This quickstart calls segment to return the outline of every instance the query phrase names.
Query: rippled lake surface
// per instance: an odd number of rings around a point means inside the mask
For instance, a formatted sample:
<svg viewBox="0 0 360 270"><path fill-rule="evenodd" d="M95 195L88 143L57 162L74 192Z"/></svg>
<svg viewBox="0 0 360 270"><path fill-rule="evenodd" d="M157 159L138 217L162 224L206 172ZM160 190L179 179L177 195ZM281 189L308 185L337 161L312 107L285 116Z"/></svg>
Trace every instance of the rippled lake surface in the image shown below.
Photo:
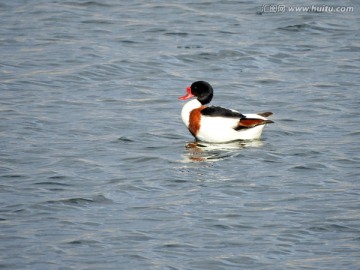
<svg viewBox="0 0 360 270"><path fill-rule="evenodd" d="M263 1L108 1L0 1L0 16L0 269L315 269L360 269L360 112L360 7L356 1L341 1L341 5L355 7L352 12L342 13L320 12L262 12ZM244 113L273 111L275 124L266 127L261 141L216 145L196 143L181 122L180 111L184 103L177 98L185 93L185 87L197 80L208 80L215 88L214 104L237 109ZM299 6L309 5L309 1L296 1ZM323 6L325 1L315 1L310 4ZM337 6L334 0L325 2Z"/></svg>

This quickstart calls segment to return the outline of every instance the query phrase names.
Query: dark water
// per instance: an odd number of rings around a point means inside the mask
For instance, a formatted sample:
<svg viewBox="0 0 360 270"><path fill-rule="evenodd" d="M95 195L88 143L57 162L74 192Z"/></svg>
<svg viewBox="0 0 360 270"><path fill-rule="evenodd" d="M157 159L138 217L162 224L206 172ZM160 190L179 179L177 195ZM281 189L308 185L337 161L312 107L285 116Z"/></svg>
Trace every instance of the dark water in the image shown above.
<svg viewBox="0 0 360 270"><path fill-rule="evenodd" d="M359 157L360 123L360 7L356 1L341 1L341 6L353 6L355 11L346 13L312 12L261 13L262 1L81 1L0 1L0 12L0 262L0 269L360 269L360 161ZM192 81L208 80L215 88L214 104L249 112L273 111L275 124L266 127L261 141L223 145L196 145L180 119L181 102L177 100ZM298 1L296 5L309 5L309 1ZM324 5L325 1L314 1L313 5Z"/></svg>

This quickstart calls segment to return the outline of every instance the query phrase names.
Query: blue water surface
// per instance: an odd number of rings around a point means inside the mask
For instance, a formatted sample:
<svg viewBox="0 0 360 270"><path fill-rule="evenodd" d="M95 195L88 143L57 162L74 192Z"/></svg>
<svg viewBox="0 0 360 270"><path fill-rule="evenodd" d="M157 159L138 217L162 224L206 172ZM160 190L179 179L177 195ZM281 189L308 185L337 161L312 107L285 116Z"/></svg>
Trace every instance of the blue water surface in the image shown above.
<svg viewBox="0 0 360 270"><path fill-rule="evenodd" d="M263 6L271 4L256 0L242 1L113 1L29 1L22 0L0 2L0 269L352 269L360 269L360 146L360 75L360 7L356 1L341 1L341 6L354 7L352 12L290 12L288 8L294 1L282 1L286 9L271 12ZM241 142L219 145L196 143L181 121L180 112L184 103L176 98L185 94L185 88L195 80L208 80L215 88L213 104L236 109L244 113L273 111L275 123L266 127L261 141ZM339 6L337 1L297 1L296 6Z"/></svg>

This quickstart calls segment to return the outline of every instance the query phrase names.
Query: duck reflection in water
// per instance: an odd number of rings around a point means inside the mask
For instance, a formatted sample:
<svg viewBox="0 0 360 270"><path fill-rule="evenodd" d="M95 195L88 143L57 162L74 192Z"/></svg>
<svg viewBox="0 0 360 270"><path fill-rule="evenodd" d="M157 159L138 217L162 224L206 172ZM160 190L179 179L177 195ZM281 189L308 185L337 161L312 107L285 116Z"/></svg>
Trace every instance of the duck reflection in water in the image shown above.
<svg viewBox="0 0 360 270"><path fill-rule="evenodd" d="M222 160L231 157L236 156L239 152L245 148L250 147L259 147L263 145L263 142L260 140L254 140L252 141L236 141L229 143L221 143L217 144L213 143L199 142L201 141L190 142L186 144L186 149L187 151L184 157L185 162L212 162Z"/></svg>

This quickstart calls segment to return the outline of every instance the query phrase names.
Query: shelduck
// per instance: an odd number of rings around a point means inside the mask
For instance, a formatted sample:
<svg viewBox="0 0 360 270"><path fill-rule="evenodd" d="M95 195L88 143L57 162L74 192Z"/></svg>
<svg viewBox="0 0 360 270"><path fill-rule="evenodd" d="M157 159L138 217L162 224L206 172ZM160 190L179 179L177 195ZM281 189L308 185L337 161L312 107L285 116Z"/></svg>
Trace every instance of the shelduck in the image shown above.
<svg viewBox="0 0 360 270"><path fill-rule="evenodd" d="M197 98L187 102L183 107L181 113L182 120L192 135L199 141L203 141L213 143L222 143L240 140L255 140L260 138L265 125L274 122L266 118L274 114L271 112L267 112L255 114L243 114L237 111L216 106L207 106L211 101L213 97L213 88L208 82L202 81L196 81L186 88L187 94L179 98L181 100L186 100L190 98Z"/></svg>

